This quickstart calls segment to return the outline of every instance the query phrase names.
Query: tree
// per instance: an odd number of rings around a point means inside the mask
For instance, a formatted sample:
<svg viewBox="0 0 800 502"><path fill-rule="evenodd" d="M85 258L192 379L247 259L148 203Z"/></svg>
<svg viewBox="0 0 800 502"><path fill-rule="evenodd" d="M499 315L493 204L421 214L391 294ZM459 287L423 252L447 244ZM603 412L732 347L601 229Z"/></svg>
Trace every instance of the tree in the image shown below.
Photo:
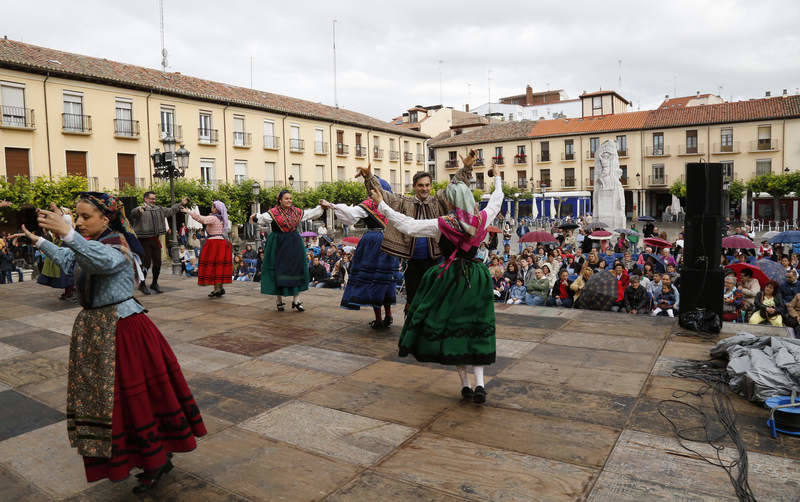
<svg viewBox="0 0 800 502"><path fill-rule="evenodd" d="M728 188L729 198L732 201L741 201L745 196L747 192L748 188L746 183L742 180L737 179L731 181Z"/></svg>
<svg viewBox="0 0 800 502"><path fill-rule="evenodd" d="M670 186L669 193L680 198L686 198L686 185L681 180L677 180Z"/></svg>
<svg viewBox="0 0 800 502"><path fill-rule="evenodd" d="M769 194L773 199L773 219L777 220L781 218L780 199L784 197L796 189L800 189L800 172L794 172L792 173L783 173L778 175L770 173L757 176L747 183L747 188L754 192L764 192Z"/></svg>
<svg viewBox="0 0 800 502"><path fill-rule="evenodd" d="M73 207L79 193L87 190L88 178L77 176L67 176L54 179L47 177L37 177L32 181L25 177L16 177L13 183L5 180L0 179L0 199L9 201L12 210L17 210L24 206L32 206L38 208L48 208L51 202L59 206Z"/></svg>

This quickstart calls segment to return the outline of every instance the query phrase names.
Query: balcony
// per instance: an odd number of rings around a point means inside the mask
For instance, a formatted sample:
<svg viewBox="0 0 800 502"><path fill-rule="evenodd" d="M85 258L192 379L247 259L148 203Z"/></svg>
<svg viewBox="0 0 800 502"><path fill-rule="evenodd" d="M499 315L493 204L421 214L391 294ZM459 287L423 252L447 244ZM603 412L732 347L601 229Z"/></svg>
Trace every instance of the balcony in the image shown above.
<svg viewBox="0 0 800 502"><path fill-rule="evenodd" d="M648 186L668 186L668 175L648 175Z"/></svg>
<svg viewBox="0 0 800 502"><path fill-rule="evenodd" d="M250 148L252 145L252 134L250 133L239 131L233 131L233 147L238 148Z"/></svg>
<svg viewBox="0 0 800 502"><path fill-rule="evenodd" d="M618 149L617 151L619 159L620 158L628 158L629 155L627 154L629 153L627 149Z"/></svg>
<svg viewBox="0 0 800 502"><path fill-rule="evenodd" d="M337 143L336 148L336 155L344 157L349 155L349 145L341 143Z"/></svg>
<svg viewBox="0 0 800 502"><path fill-rule="evenodd" d="M574 152L561 152L561 160L564 161L574 161L576 160Z"/></svg>
<svg viewBox="0 0 800 502"><path fill-rule="evenodd" d="M78 134L87 135L91 134L92 130L91 116L76 114L62 113L62 132L68 134Z"/></svg>
<svg viewBox="0 0 800 502"><path fill-rule="evenodd" d="M528 185L528 180L524 178L522 178L517 180L517 188L524 189L526 189Z"/></svg>
<svg viewBox="0 0 800 502"><path fill-rule="evenodd" d="M304 150L304 140L295 138L291 138L293 139L290 139L290 152L303 152Z"/></svg>
<svg viewBox="0 0 800 502"><path fill-rule="evenodd" d="M484 158L480 157L476 159L473 165L475 167L480 167L485 166Z"/></svg>
<svg viewBox="0 0 800 502"><path fill-rule="evenodd" d="M585 159L587 160L594 159L595 157L595 151L591 151L591 150L585 152Z"/></svg>
<svg viewBox="0 0 800 502"><path fill-rule="evenodd" d="M678 156L691 156L704 155L705 151L704 144L700 143L692 146L686 145L679 145Z"/></svg>
<svg viewBox="0 0 800 502"><path fill-rule="evenodd" d="M514 163L517 164L527 164L527 155L525 154L516 154L514 157Z"/></svg>
<svg viewBox="0 0 800 502"><path fill-rule="evenodd" d="M35 129L34 120L34 111L31 109L21 107L7 106L0 106L1 115L0 128L26 129L31 130Z"/></svg>
<svg viewBox="0 0 800 502"><path fill-rule="evenodd" d="M551 180L549 178L545 178L536 182L536 183L539 188L544 189L551 188L552 186Z"/></svg>
<svg viewBox="0 0 800 502"><path fill-rule="evenodd" d="M99 178L97 177L87 177L87 183L88 191L92 191L96 192L100 190Z"/></svg>
<svg viewBox="0 0 800 502"><path fill-rule="evenodd" d="M537 155L537 163L547 163L551 162L552 159L549 153L550 152L543 152Z"/></svg>
<svg viewBox="0 0 800 502"><path fill-rule="evenodd" d="M217 145L219 141L219 130L215 129L198 128L198 144L203 145Z"/></svg>
<svg viewBox="0 0 800 502"><path fill-rule="evenodd" d="M779 140L775 139L758 139L760 140L750 141L750 152L775 151L779 151Z"/></svg>
<svg viewBox="0 0 800 502"><path fill-rule="evenodd" d="M115 182L115 190L121 190L127 186L134 187L145 187L145 178L125 177L118 177L114 178Z"/></svg>
<svg viewBox="0 0 800 502"><path fill-rule="evenodd" d="M450 159L445 161L445 168L457 168L458 166L458 160L456 159Z"/></svg>
<svg viewBox="0 0 800 502"><path fill-rule="evenodd" d="M403 158L404 162L409 162L407 163L413 162L413 153L409 152L404 152L403 154Z"/></svg>
<svg viewBox="0 0 800 502"><path fill-rule="evenodd" d="M400 151L398 150L390 150L389 155L389 160L392 161L398 161L400 158Z"/></svg>
<svg viewBox="0 0 800 502"><path fill-rule="evenodd" d="M264 143L263 149L268 150L279 150L280 146L280 137L268 135L264 135L263 138Z"/></svg>
<svg viewBox="0 0 800 502"><path fill-rule="evenodd" d="M115 137L125 139L138 139L140 135L140 130L139 121L123 119L114 119L114 133Z"/></svg>
<svg viewBox="0 0 800 502"><path fill-rule="evenodd" d="M382 160L384 157L384 150L382 149L377 148L373 148L373 159L378 160Z"/></svg>
<svg viewBox="0 0 800 502"><path fill-rule="evenodd" d="M726 142L725 144L715 143L713 144L713 148L711 153L714 155L735 154L740 153L739 141L734 141L732 142Z"/></svg>
<svg viewBox="0 0 800 502"><path fill-rule="evenodd" d="M424 155L420 153L417 153L416 156L416 163L418 164L422 164L424 161Z"/></svg>
<svg viewBox="0 0 800 502"><path fill-rule="evenodd" d="M314 153L318 155L324 155L328 154L329 150L328 149L328 143L326 142L320 142L316 141L314 144Z"/></svg>
<svg viewBox="0 0 800 502"><path fill-rule="evenodd" d="M669 149L669 145L661 146L657 147L653 146L647 146L646 149L645 157L663 157L670 156Z"/></svg>
<svg viewBox="0 0 800 502"><path fill-rule="evenodd" d="M498 165L504 165L504 159L502 155L500 156L496 156L492 157L493 162Z"/></svg>
<svg viewBox="0 0 800 502"><path fill-rule="evenodd" d="M568 178L563 178L561 181L561 186L565 188L574 188L576 185L576 179L573 177L566 177Z"/></svg>
<svg viewBox="0 0 800 502"><path fill-rule="evenodd" d="M168 139L173 140L176 142L181 142L183 139L182 130L182 126L178 125L170 124L158 124L158 129L160 133L160 138L162 142Z"/></svg>
<svg viewBox="0 0 800 502"><path fill-rule="evenodd" d="M367 148L359 144L355 145L355 157L358 158L365 158L367 155Z"/></svg>

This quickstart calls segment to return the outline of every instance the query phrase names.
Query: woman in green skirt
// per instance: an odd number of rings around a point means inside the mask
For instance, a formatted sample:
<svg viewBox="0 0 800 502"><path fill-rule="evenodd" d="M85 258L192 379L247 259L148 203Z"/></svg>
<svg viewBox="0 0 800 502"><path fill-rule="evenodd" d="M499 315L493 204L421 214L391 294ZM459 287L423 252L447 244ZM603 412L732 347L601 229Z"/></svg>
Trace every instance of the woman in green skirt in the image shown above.
<svg viewBox="0 0 800 502"><path fill-rule="evenodd" d="M403 327L399 344L399 353L402 357L412 354L419 362L436 362L447 365L456 365L461 381L461 397L482 404L486 399L482 366L495 363L495 318L492 282L488 268L476 258L476 251L487 235L487 228L500 211L503 199L502 178L496 177L494 191L484 211L478 211L472 192L464 182L452 182L444 191L449 210L447 215L436 219L416 220L394 210L383 201L380 192L373 191L371 196L392 225L401 232L414 237L436 238L445 260L440 266L432 267L425 273L411 305ZM474 392L470 384L467 367L472 365L475 379Z"/></svg>
<svg viewBox="0 0 800 502"><path fill-rule="evenodd" d="M286 189L279 193L276 206L259 215L252 215L249 221L265 225L270 224L272 231L268 236L264 250L264 257L261 274L261 294L277 295L277 311L284 311L283 296L293 296L292 308L302 313L305 309L299 299L299 293L308 289L310 278L306 250L297 228L301 222L317 218L323 214L321 206L305 211L292 205L292 194Z"/></svg>

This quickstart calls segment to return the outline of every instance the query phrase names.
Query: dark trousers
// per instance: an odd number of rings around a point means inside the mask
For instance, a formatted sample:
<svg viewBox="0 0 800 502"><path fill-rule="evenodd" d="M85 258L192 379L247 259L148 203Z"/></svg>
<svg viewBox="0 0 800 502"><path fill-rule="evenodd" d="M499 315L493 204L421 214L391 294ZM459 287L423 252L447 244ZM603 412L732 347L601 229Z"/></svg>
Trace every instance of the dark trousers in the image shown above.
<svg viewBox="0 0 800 502"><path fill-rule="evenodd" d="M152 283L157 283L158 278L162 262L162 257L160 241L158 237L147 237L139 239L144 251L144 256L142 262L142 267L146 275L148 269L152 269Z"/></svg>
<svg viewBox="0 0 800 502"><path fill-rule="evenodd" d="M792 315L788 315L784 317L784 325L793 329L795 338L800 338L800 325L795 317L790 316Z"/></svg>
<svg viewBox="0 0 800 502"><path fill-rule="evenodd" d="M410 259L407 263L407 267L405 273L406 303L404 310L407 313L412 302L424 274L429 268L437 263L437 260L433 259Z"/></svg>

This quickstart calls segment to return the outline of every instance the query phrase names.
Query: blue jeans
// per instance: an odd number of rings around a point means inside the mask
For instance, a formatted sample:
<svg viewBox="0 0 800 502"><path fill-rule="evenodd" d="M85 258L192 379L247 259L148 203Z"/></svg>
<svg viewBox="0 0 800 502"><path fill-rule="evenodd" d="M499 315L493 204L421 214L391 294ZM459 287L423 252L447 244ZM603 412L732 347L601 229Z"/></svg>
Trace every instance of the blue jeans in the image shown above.
<svg viewBox="0 0 800 502"><path fill-rule="evenodd" d="M573 303L572 299L570 298L561 299L561 303L562 304L558 305L556 299L551 296L547 298L546 306L556 307L559 306L565 308L571 308Z"/></svg>
<svg viewBox="0 0 800 502"><path fill-rule="evenodd" d="M546 301L545 298L540 296L534 295L527 293L525 299L525 304L533 306L544 306Z"/></svg>
<svg viewBox="0 0 800 502"><path fill-rule="evenodd" d="M325 283L321 281L319 282L315 285L313 281L311 282L309 282L308 287L311 288L323 288L325 287Z"/></svg>

